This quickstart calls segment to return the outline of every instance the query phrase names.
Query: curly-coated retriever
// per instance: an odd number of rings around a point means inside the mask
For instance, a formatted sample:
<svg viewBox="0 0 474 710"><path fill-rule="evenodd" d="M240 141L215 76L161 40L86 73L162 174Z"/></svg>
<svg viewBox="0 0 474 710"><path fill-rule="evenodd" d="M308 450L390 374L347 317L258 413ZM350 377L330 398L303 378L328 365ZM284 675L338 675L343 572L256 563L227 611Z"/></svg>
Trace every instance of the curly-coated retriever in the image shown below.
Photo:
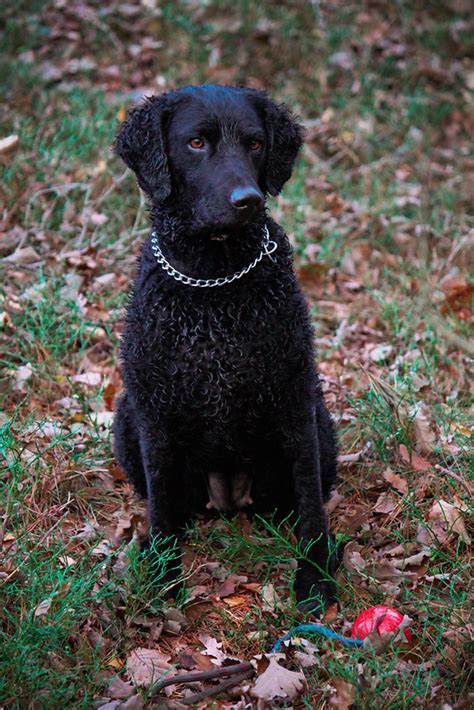
<svg viewBox="0 0 474 710"><path fill-rule="evenodd" d="M125 390L117 408L114 433L116 457L139 493L148 499L150 534L159 541L179 534L195 513L212 508L225 512L241 509L295 516L300 544L307 550L298 565L295 584L297 601L304 610L319 609L334 599L333 572L334 550L323 505L336 479L336 446L333 425L324 402L316 368L310 315L292 268L292 252L287 236L266 212L266 194L277 195L291 175L293 164L302 144L302 129L289 112L258 90L218 86L192 86L147 99L132 111L118 133L115 151L133 171L151 206L152 231L142 248L121 351Z"/></svg>

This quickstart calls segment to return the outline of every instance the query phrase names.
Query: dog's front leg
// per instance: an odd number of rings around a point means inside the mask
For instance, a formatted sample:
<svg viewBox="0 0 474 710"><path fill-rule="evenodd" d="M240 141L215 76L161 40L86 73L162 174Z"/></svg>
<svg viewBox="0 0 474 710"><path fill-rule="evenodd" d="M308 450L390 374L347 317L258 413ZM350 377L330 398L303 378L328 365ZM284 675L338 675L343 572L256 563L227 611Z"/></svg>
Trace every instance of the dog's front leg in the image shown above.
<svg viewBox="0 0 474 710"><path fill-rule="evenodd" d="M181 573L181 553L178 540L179 526L177 518L172 514L176 507L176 501L172 500L173 487L172 482L178 474L176 467L175 454L170 444L164 436L157 436L156 430L151 433L148 428L142 427L140 443L146 480L147 492L149 535L142 545L142 550L148 552L151 572L156 579L157 585L166 586L166 596L174 596L176 592L176 581Z"/></svg>
<svg viewBox="0 0 474 710"><path fill-rule="evenodd" d="M303 426L295 436L295 443L293 467L294 485L298 517L298 525L297 530L300 549L305 551L305 556L299 559L295 583L295 591L299 608L304 611L319 613L327 606L335 601L335 586L331 577L335 567L335 553L334 544L328 530L328 522L323 503L321 480L318 433L314 415Z"/></svg>

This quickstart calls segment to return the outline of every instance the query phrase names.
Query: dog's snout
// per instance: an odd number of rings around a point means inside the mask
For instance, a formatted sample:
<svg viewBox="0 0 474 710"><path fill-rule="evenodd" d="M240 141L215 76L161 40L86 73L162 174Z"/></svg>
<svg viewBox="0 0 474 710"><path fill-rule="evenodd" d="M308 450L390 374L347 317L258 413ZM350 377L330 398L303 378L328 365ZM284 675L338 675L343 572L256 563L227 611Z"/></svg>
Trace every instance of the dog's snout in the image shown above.
<svg viewBox="0 0 474 710"><path fill-rule="evenodd" d="M252 186L248 186L246 187L238 187L233 190L230 195L230 201L233 206L238 209L255 209L261 207L263 204L263 195L258 189Z"/></svg>

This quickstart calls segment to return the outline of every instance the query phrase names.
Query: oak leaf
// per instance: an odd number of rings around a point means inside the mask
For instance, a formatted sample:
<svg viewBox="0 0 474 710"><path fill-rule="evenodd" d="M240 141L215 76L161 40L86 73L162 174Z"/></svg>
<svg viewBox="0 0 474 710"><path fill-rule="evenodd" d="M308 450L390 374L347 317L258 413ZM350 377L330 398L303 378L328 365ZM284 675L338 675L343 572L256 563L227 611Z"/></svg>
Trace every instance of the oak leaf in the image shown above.
<svg viewBox="0 0 474 710"><path fill-rule="evenodd" d="M300 671L298 672L290 671L279 664L278 658L274 656L268 657L269 664L267 668L257 679L251 691L253 697L268 701L278 698L283 698L292 701L303 691L306 681L304 674Z"/></svg>

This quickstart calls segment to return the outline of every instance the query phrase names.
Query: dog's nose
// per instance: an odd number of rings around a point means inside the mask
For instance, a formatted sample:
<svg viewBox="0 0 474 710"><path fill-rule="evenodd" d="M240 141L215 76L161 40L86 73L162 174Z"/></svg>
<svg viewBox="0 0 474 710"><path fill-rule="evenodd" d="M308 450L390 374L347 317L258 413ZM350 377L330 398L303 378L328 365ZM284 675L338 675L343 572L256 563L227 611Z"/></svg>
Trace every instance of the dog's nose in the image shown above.
<svg viewBox="0 0 474 710"><path fill-rule="evenodd" d="M233 206L238 209L247 209L251 208L255 209L261 207L263 204L263 195L259 190L251 186L246 187L240 187L236 188L231 192L230 199Z"/></svg>

